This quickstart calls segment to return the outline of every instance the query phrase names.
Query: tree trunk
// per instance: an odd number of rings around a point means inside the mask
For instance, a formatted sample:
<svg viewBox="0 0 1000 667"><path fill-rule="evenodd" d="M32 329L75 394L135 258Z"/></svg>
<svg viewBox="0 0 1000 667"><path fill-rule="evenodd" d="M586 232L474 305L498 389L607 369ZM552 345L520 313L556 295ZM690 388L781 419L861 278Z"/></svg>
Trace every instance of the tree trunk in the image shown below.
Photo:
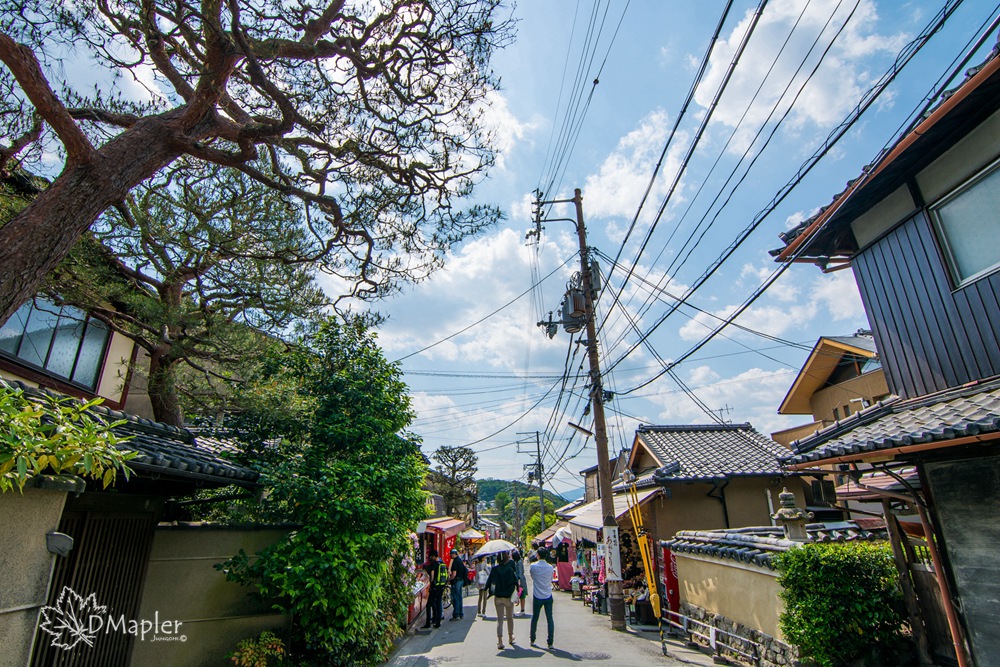
<svg viewBox="0 0 1000 667"><path fill-rule="evenodd" d="M25 209L0 229L0 322L6 321L24 301L33 296L44 277L63 259L86 229L109 207L123 200L132 188L178 157L181 151L171 138L174 133L173 121L184 109L179 107L159 116L144 118L96 151L89 162L67 166L63 173Z"/></svg>
<svg viewBox="0 0 1000 667"><path fill-rule="evenodd" d="M163 354L154 352L150 354L150 367L148 381L148 392L152 405L155 421L179 427L183 427L183 417L179 403L176 383L177 359L171 359Z"/></svg>

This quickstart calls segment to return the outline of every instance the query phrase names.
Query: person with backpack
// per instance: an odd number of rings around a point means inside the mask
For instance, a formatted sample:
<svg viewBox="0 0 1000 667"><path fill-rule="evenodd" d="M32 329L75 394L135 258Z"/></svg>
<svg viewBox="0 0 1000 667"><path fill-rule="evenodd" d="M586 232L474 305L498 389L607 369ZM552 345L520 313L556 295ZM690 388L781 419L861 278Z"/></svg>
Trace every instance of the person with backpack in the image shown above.
<svg viewBox="0 0 1000 667"><path fill-rule="evenodd" d="M465 586L468 575L468 570L457 549L452 549L450 553L452 558L449 576L450 578L453 614L451 621L459 620L464 618L464 609L463 590Z"/></svg>
<svg viewBox="0 0 1000 667"><path fill-rule="evenodd" d="M427 615L425 623L422 627L425 629L430 628L433 623L433 628L440 628L443 612L443 592L448 583L449 574L447 565L439 558L437 551L432 549L429 553L429 557L423 568L427 573L430 579L430 588L427 606Z"/></svg>
<svg viewBox="0 0 1000 667"><path fill-rule="evenodd" d="M497 625L498 649L504 649L503 636L503 624L506 617L508 633L508 641L513 646L515 642L513 630L513 616L514 600L518 583L518 578L512 563L507 553L499 553L499 562L491 571L487 583L487 587L492 593L497 614Z"/></svg>
<svg viewBox="0 0 1000 667"><path fill-rule="evenodd" d="M477 615L486 618L487 602L489 595L489 590L488 581L492 566L485 556L478 559L476 566L476 579L479 595L477 606Z"/></svg>

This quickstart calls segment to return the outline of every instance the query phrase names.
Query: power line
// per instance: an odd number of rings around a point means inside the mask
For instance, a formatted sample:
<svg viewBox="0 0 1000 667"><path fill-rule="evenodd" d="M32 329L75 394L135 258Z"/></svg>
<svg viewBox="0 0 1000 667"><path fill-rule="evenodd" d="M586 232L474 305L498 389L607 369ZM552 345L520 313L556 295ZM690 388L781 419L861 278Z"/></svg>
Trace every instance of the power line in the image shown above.
<svg viewBox="0 0 1000 667"><path fill-rule="evenodd" d="M572 255L538 282L533 285L510 301L473 323L446 337L411 353L397 359L393 362L399 362L419 354L439 345L471 329L504 310L515 303L526 295L530 293L539 285L565 266L574 259L576 255Z"/></svg>

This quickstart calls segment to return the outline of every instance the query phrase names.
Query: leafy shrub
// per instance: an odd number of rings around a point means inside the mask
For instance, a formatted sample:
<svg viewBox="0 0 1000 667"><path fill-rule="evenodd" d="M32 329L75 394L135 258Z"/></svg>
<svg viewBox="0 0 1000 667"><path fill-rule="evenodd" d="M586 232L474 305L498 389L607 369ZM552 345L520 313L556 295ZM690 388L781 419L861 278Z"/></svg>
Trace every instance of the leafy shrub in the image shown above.
<svg viewBox="0 0 1000 667"><path fill-rule="evenodd" d="M280 638L268 631L263 631L257 639L249 638L238 643L237 649L227 656L230 662L237 667L268 667L268 658L278 658L279 662L271 662L272 665L279 665L286 654L284 644Z"/></svg>
<svg viewBox="0 0 1000 667"><path fill-rule="evenodd" d="M846 664L860 656L872 647L890 647L897 643L904 619L901 610L901 594L897 585L897 574L889 545L882 543L837 543L833 544L806 544L782 554L777 561L781 574L778 580L783 589L781 596L786 606L779 622L786 641L799 647L802 657L811 659L824 667Z"/></svg>
<svg viewBox="0 0 1000 667"><path fill-rule="evenodd" d="M97 480L106 487L113 483L119 470L128 478L129 471L124 464L135 455L117 447L128 438L120 438L111 430L121 422L108 424L89 410L103 399L84 402L70 398L56 398L46 395L28 398L22 390L0 385L0 492L21 491L30 478L48 472L54 474L72 474Z"/></svg>
<svg viewBox="0 0 1000 667"><path fill-rule="evenodd" d="M420 487L426 470L415 438L404 431L413 417L398 368L386 361L363 325L329 323L310 342L312 350L288 352L277 371L300 396L303 410L293 417L301 422L283 430L286 439L279 447L280 455L260 459L270 487L262 508L267 518L299 524L300 528L251 559L243 550L221 566L228 578L254 587L256 593L293 618L292 652L298 657L322 665L365 665L383 662L400 631L399 622L413 596L404 559L410 548L410 531L425 515L425 497ZM265 414L259 423L275 425Z"/></svg>

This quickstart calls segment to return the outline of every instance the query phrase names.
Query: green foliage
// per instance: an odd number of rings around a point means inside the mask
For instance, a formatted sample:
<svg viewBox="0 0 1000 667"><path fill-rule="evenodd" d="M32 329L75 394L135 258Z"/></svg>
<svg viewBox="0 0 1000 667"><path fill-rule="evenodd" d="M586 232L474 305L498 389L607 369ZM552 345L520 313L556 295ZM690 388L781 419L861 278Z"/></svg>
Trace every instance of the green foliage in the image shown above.
<svg viewBox="0 0 1000 667"><path fill-rule="evenodd" d="M889 545L882 543L835 543L831 544L806 544L782 554L777 561L781 574L778 580L783 589L781 595L786 607L780 619L782 632L787 641L799 647L802 657L811 659L824 667L847 664L874 646L888 647L896 643L904 620L901 610L901 594L897 585L897 574Z"/></svg>
<svg viewBox="0 0 1000 667"><path fill-rule="evenodd" d="M521 535L522 539L522 544L529 545L534 537L542 531L540 515L537 511L525 522ZM558 519L555 514L546 513L545 518L545 523L546 527L552 526Z"/></svg>
<svg viewBox="0 0 1000 667"><path fill-rule="evenodd" d="M229 578L254 586L261 597L271 600L294 619L294 650L321 665L373 664L385 659L411 597L409 568L405 562L411 546L409 532L424 515L424 494L420 489L426 470L415 439L404 432L413 417L399 369L385 360L365 326L358 322L342 323L327 322L310 342L310 349L289 352L286 364L272 370L286 387L296 386L302 397L298 412L282 423L269 413L244 415L246 425L263 427L280 423L289 435L274 453L259 458L272 485L265 501L268 517L300 524L301 528L252 559L242 552L222 565Z"/></svg>
<svg viewBox="0 0 1000 667"><path fill-rule="evenodd" d="M114 483L119 470L128 478L129 471L124 463L136 455L118 448L127 438L120 438L111 430L122 422L106 423L90 411L101 399L84 403L72 398L59 399L47 396L28 399L22 390L0 385L0 492L22 490L29 479L43 473L72 474L100 481L105 488Z"/></svg>
<svg viewBox="0 0 1000 667"><path fill-rule="evenodd" d="M442 446L431 455L437 466L428 476L427 480L430 490L441 495L445 502L447 514L456 516L462 513L459 509L464 506L470 508L464 513L471 514L471 506L477 501L475 475L477 471L478 457L471 448L460 446L456 447Z"/></svg>
<svg viewBox="0 0 1000 667"><path fill-rule="evenodd" d="M508 494L508 498L513 498L516 494L518 498L538 497L537 487L532 487L522 482L488 478L477 481L478 498L487 503L494 503L495 499L499 493L504 492ZM566 499L545 489L544 494L547 501L552 503L552 507L561 507L567 503Z"/></svg>
<svg viewBox="0 0 1000 667"><path fill-rule="evenodd" d="M239 642L236 650L227 655L228 660L237 667L267 667L269 658L278 658L278 662L271 661L271 665L281 665L286 654L283 641L273 633L264 630L257 639L250 638Z"/></svg>
<svg viewBox="0 0 1000 667"><path fill-rule="evenodd" d="M295 323L315 316L328 301L313 279L329 247L308 232L299 206L288 197L236 170L181 160L132 192L120 206L108 210L73 248L69 256L46 278L45 291L60 303L68 303L96 315L150 355L148 387L156 420L180 426L185 407L202 412L229 399L231 381L242 379L258 348L275 344L268 336L284 335Z"/></svg>

